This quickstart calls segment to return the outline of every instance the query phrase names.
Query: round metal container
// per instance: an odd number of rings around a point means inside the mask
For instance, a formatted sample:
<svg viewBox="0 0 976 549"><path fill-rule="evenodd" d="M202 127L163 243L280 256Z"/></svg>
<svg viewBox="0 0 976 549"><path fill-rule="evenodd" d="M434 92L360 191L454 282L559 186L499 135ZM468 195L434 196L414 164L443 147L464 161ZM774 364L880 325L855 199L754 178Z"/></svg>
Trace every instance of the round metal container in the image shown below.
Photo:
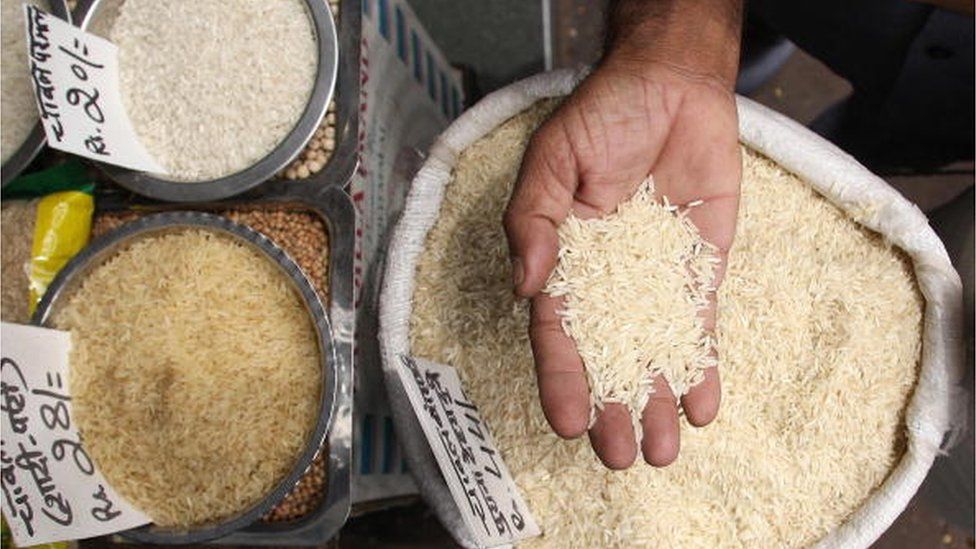
<svg viewBox="0 0 976 549"><path fill-rule="evenodd" d="M222 537L249 525L265 515L285 497L308 469L321 447L331 425L334 409L337 373L337 362L330 323L317 293L298 265L281 249L260 233L222 217L200 212L170 212L151 215L126 224L95 240L63 268L48 288L31 321L36 325L50 326L54 315L70 298L91 271L134 242L147 237L195 229L215 232L250 246L280 268L282 274L291 281L308 311L318 337L322 378L321 399L317 420L304 448L286 477L277 483L274 489L251 507L222 520L185 529L148 525L124 532L124 536L140 542L170 544L191 544Z"/></svg>
<svg viewBox="0 0 976 549"><path fill-rule="evenodd" d="M38 121L30 133L17 150L7 160L0 169L0 186L5 186L22 172L33 160L46 144L46 138L42 124ZM51 14L67 21L71 21L66 5L62 0L50 0Z"/></svg>
<svg viewBox="0 0 976 549"><path fill-rule="evenodd" d="M322 0L303 0L316 34L318 59L316 77L310 97L302 114L294 128L267 156L244 170L213 180L194 182L181 182L169 180L147 173L105 164L99 164L105 173L118 184L134 192L153 199L176 202L202 202L218 200L242 193L269 179L284 168L299 155L321 123L333 94L337 77L338 47L336 27L327 3ZM75 18L83 29L98 28L104 32L110 30L110 25L99 18L114 17L124 0L83 0L76 12ZM229 2L228 9L233 9L233 2Z"/></svg>

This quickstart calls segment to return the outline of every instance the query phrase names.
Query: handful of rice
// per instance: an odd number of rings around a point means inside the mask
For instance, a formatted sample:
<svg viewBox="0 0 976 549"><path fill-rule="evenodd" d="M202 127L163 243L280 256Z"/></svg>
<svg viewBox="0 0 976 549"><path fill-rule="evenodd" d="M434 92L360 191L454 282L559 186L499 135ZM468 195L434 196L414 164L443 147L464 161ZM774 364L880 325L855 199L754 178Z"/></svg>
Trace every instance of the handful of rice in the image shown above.
<svg viewBox="0 0 976 549"><path fill-rule="evenodd" d="M719 260L712 245L702 239L697 229L678 206L671 205L665 196L662 204L655 200L653 179L648 178L628 201L620 204L615 212L598 219L581 219L571 214L559 228L559 260L544 291L554 297L562 297L565 301L560 313L564 330L575 342L586 369L593 403L599 408L606 402L622 403L629 408L634 426L638 425L655 377L662 374L676 395L682 395L704 378L703 370L716 364L713 338L704 332L701 312L707 307L709 294L713 292L714 266Z"/></svg>

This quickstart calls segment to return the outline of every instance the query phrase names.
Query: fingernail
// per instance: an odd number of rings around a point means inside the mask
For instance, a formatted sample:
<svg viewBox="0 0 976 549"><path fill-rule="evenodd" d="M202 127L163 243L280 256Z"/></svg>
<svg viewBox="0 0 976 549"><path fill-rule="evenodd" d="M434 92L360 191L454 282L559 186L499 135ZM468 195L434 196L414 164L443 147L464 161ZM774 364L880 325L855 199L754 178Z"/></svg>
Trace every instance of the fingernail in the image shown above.
<svg viewBox="0 0 976 549"><path fill-rule="evenodd" d="M511 260L512 272L512 280L515 287L520 286L523 282L525 277L524 268L523 264L519 258L514 258Z"/></svg>

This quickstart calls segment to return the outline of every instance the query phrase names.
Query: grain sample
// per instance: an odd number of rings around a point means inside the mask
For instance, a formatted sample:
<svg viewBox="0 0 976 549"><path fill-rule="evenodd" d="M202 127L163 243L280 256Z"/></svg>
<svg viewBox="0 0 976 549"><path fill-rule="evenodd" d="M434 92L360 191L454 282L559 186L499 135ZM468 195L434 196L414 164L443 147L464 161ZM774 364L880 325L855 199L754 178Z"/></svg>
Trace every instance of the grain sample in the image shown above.
<svg viewBox="0 0 976 549"><path fill-rule="evenodd" d="M616 210L600 218L582 219L572 214L559 226L560 257L544 291L554 297L563 298L558 312L565 332L574 340L585 367L594 406L599 407L608 402L622 403L628 408L639 441L643 432L638 427L655 378L661 374L678 397L703 379L705 369L715 365L712 338L704 332L702 315L712 291L714 264L719 261L713 246L703 240L683 210L663 199L661 204L654 193L653 179L649 178Z"/></svg>
<svg viewBox="0 0 976 549"><path fill-rule="evenodd" d="M336 131L336 105L339 86L337 85L332 99L329 104L325 118L313 136L312 140L308 143L299 156L278 175L290 180L306 179L321 171L335 152L337 140ZM328 4L338 31L340 23L340 4L338 0L329 0ZM340 42L340 48L344 47Z"/></svg>
<svg viewBox="0 0 976 549"><path fill-rule="evenodd" d="M336 148L336 107L334 98L328 108L325 119L301 153L280 175L289 180L295 180L306 179L320 172L328 162Z"/></svg>
<svg viewBox="0 0 976 549"><path fill-rule="evenodd" d="M0 37L2 41L0 48L0 163L5 163L17 150L30 134L38 120L38 116L28 63L25 26L23 10L24 0L0 0ZM33 0L28 2L47 12L51 11L50 4L45 0Z"/></svg>
<svg viewBox="0 0 976 549"><path fill-rule="evenodd" d="M317 71L317 40L304 0L234 0L232 10L224 0L125 0L112 26L111 39L119 48L120 81L123 103L137 133L151 155L168 171L168 179L188 182L209 180L239 172L262 160L288 135L300 118L311 94Z"/></svg>
<svg viewBox="0 0 976 549"><path fill-rule="evenodd" d="M29 278L36 213L37 201L5 200L0 208L0 258L2 260L2 279L0 285L0 317L4 322L29 323Z"/></svg>
<svg viewBox="0 0 976 549"><path fill-rule="evenodd" d="M221 211L217 213L264 234L291 257L307 276L328 309L329 285L329 246L327 230L321 218L312 212L282 208L259 208ZM317 509L326 496L328 452L323 451L316 458L308 472L302 477L297 485L263 520L272 522L283 522L298 519ZM125 211L108 213L97 216L93 226L93 234L97 236L146 214L142 212Z"/></svg>
<svg viewBox="0 0 976 549"><path fill-rule="evenodd" d="M321 452L314 460L309 470L299 481L293 490L275 507L262 519L266 522L286 522L301 518L316 510L324 499L328 473L327 462L327 452Z"/></svg>
<svg viewBox="0 0 976 549"><path fill-rule="evenodd" d="M719 295L718 348L724 398L716 421L700 430L681 421L682 450L676 462L663 470L641 464L614 473L603 467L584 438L566 442L552 433L540 408L527 329L529 307L512 296L508 250L501 220L527 141L552 104L545 103L516 116L462 152L417 267L411 325L411 354L456 366L470 398L479 407L529 507L545 534L524 544L528 547L805 547L839 526L882 482L902 456L905 427L902 417L917 377L920 355L922 302L908 259L813 191L799 179L750 149L744 150L744 172L737 238Z"/></svg>
<svg viewBox="0 0 976 549"><path fill-rule="evenodd" d="M71 331L70 380L75 417L89 453L116 491L162 526L189 526L228 517L255 504L288 474L306 443L315 422L320 401L321 373L318 341L310 316L288 277L266 257L244 243L212 231L189 229L180 232L142 237L87 274L81 285L55 317L54 326Z"/></svg>
<svg viewBox="0 0 976 549"><path fill-rule="evenodd" d="M220 210L215 213L247 226L263 234L288 254L307 276L324 304L328 304L329 292L328 274L329 258L329 246L328 235L325 224L320 217L312 212L287 208L264 207L252 209ZM92 229L93 237L98 237L124 224L149 214L151 212L129 211L105 212L96 216Z"/></svg>

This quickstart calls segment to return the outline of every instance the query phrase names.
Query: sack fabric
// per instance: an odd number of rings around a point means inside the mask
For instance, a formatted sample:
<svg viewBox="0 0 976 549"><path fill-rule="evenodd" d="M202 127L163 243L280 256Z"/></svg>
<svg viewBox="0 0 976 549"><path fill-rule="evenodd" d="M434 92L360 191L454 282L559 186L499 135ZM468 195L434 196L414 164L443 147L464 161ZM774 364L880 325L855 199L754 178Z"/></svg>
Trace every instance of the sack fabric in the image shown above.
<svg viewBox="0 0 976 549"><path fill-rule="evenodd" d="M816 547L867 547L891 525L919 488L948 434L963 428L955 422L966 415L957 411L963 400L957 398L963 369L961 282L945 250L922 212L879 178L841 150L799 124L748 99L739 97L737 101L741 141L795 174L836 205L910 255L925 305L921 374L906 413L908 441L904 456L878 490L841 526L821 540ZM430 450L394 368L399 367L398 355L410 353L409 332L416 266L429 230L434 224L459 153L511 117L544 98L568 95L585 75L584 71L563 70L533 76L490 94L456 120L439 138L414 180L403 213L392 236L380 302L380 335L385 380L401 445L422 494L457 541L468 548L476 545L464 524Z"/></svg>

